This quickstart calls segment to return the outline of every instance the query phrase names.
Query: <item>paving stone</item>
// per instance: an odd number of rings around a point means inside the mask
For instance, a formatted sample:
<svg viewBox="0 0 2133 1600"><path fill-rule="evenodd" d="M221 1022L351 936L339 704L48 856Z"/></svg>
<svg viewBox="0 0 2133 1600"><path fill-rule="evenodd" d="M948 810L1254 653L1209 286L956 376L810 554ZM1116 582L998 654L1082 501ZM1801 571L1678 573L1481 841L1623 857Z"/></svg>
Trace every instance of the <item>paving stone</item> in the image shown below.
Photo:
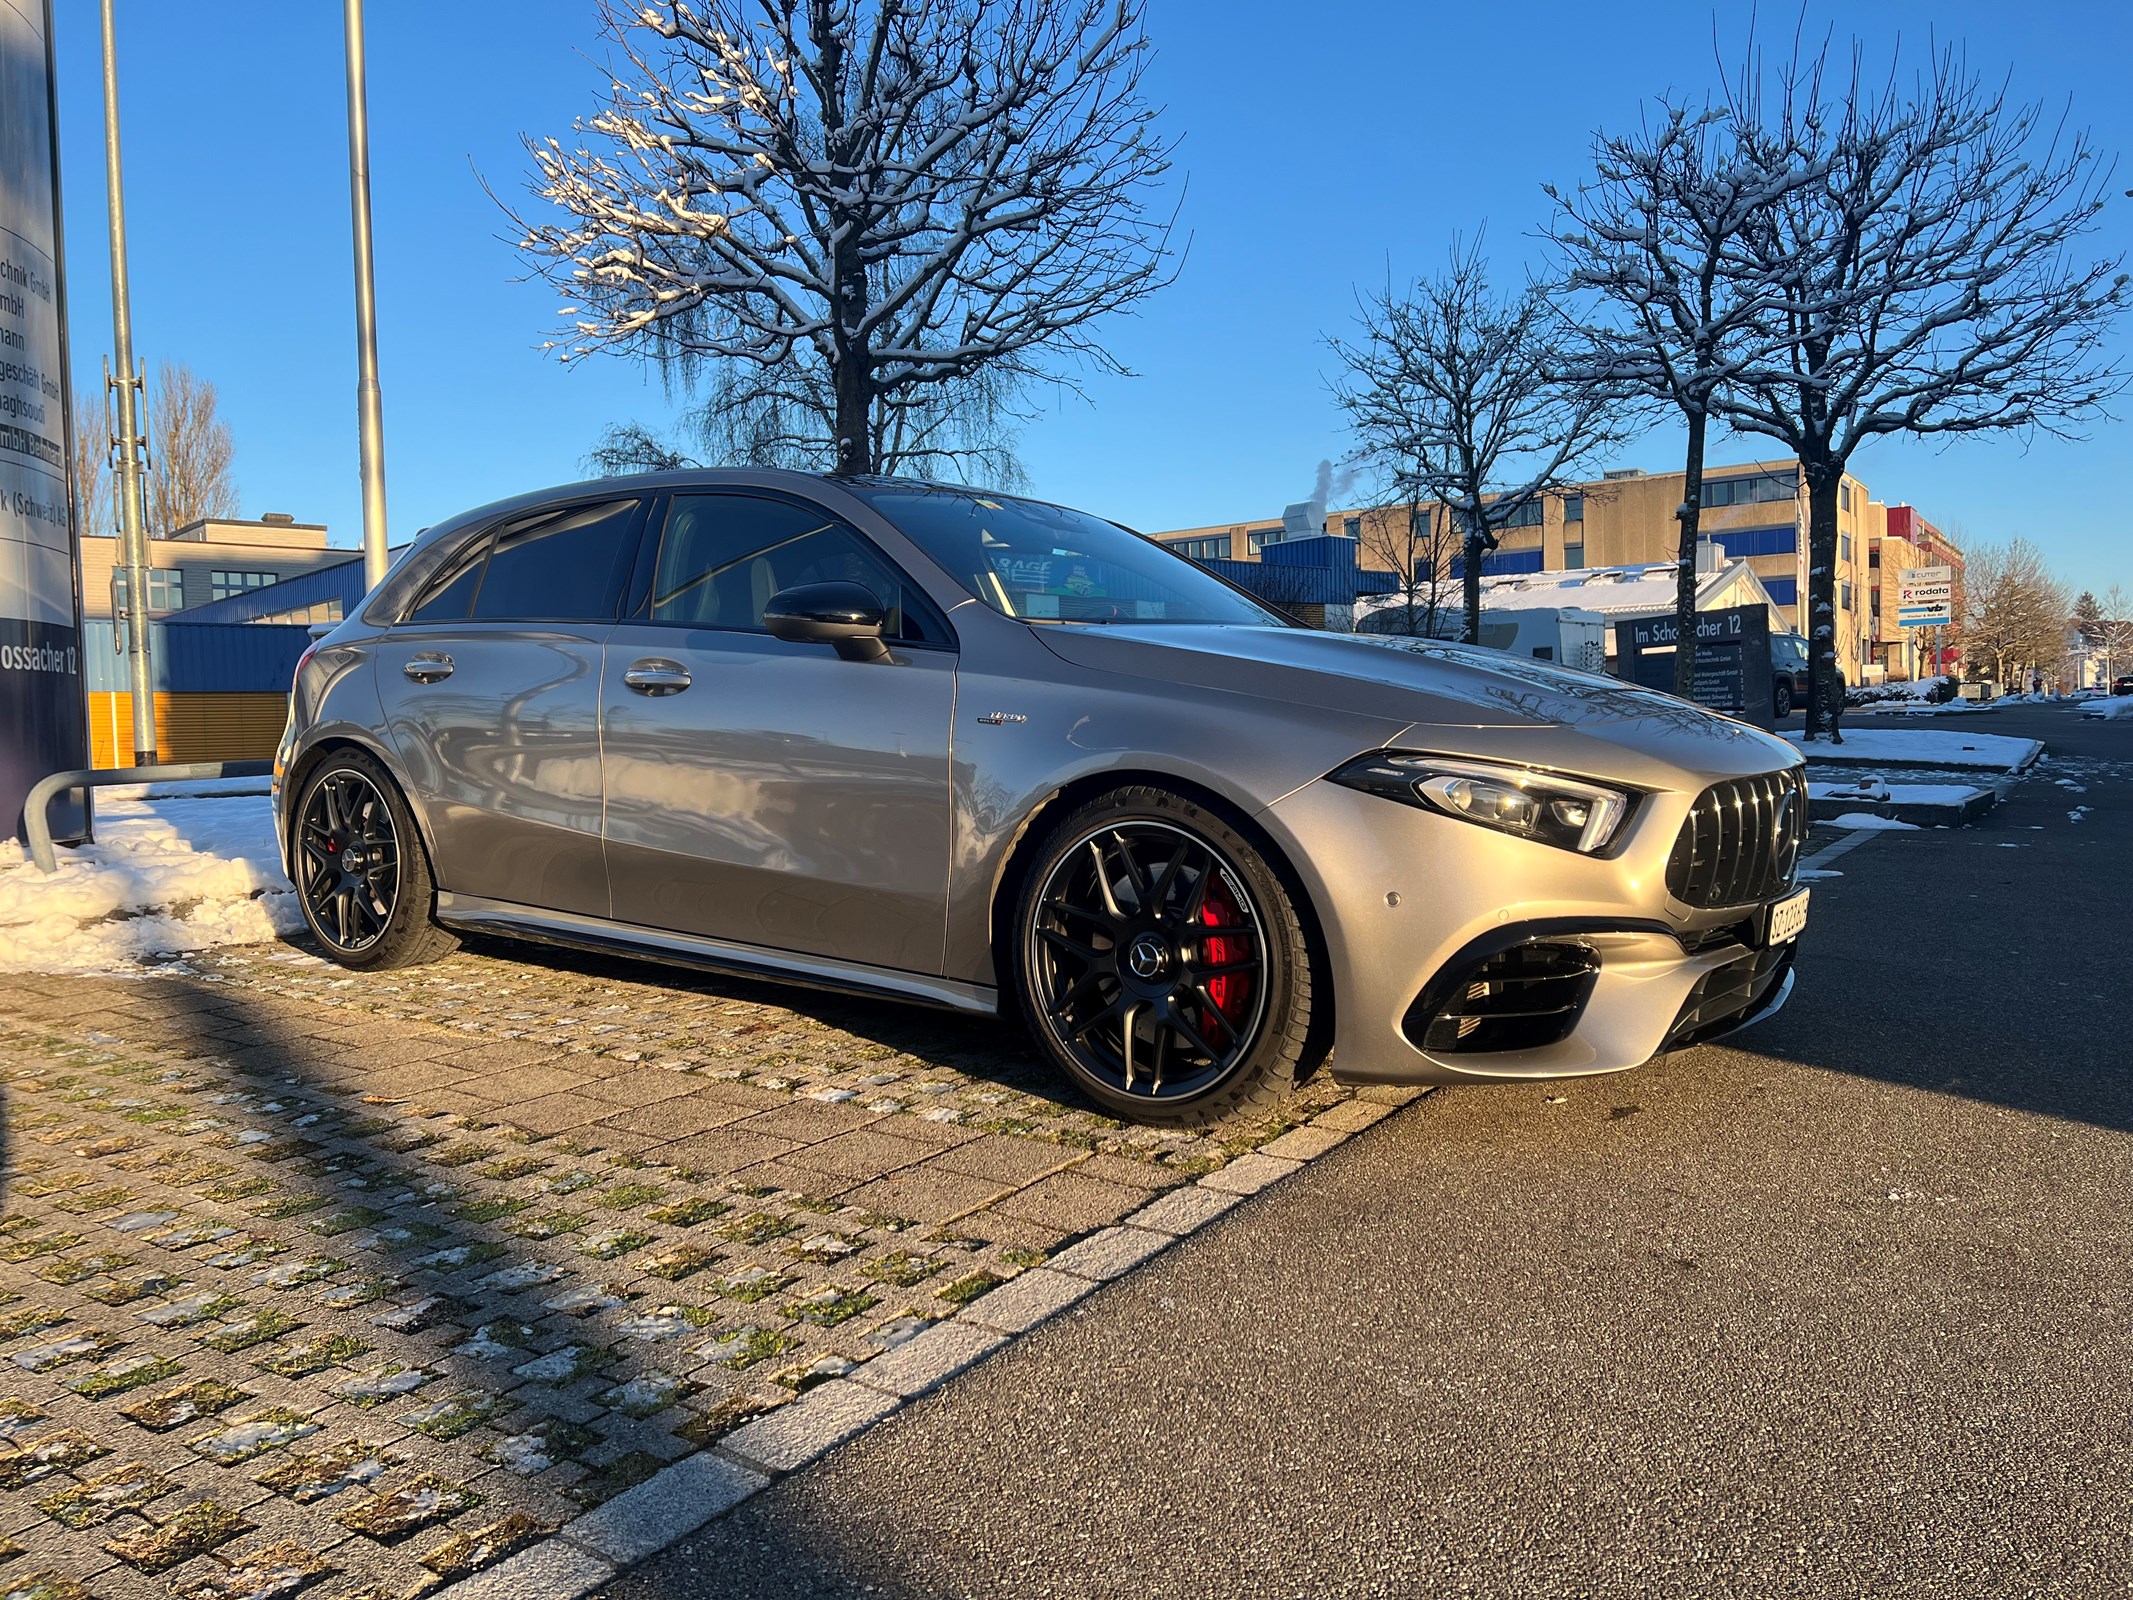
<svg viewBox="0 0 2133 1600"><path fill-rule="evenodd" d="M780 1157L796 1147L789 1139L767 1137L727 1128L675 1140L657 1147L660 1161L721 1176Z"/></svg>
<svg viewBox="0 0 2133 1600"><path fill-rule="evenodd" d="M1069 1233L1082 1232L1114 1222L1144 1202L1145 1192L1080 1176L1072 1171L1057 1173L1019 1190L993 1208L1004 1214L1056 1228Z"/></svg>
<svg viewBox="0 0 2133 1600"><path fill-rule="evenodd" d="M1008 1334L1023 1333L1091 1292L1095 1285L1087 1279L1041 1267L1026 1271L1007 1283L991 1291L961 1312L960 1319Z"/></svg>
<svg viewBox="0 0 2133 1600"><path fill-rule="evenodd" d="M1344 1142L1346 1135L1343 1131L1322 1123L1293 1129L1259 1148L1258 1154L1299 1161L1308 1161Z"/></svg>
<svg viewBox="0 0 2133 1600"><path fill-rule="evenodd" d="M769 1478L715 1454L701 1453L672 1464L652 1478L568 1524L563 1533L572 1541L590 1549L620 1567L645 1559L717 1517L766 1484Z"/></svg>
<svg viewBox="0 0 2133 1600"><path fill-rule="evenodd" d="M842 1134L877 1123L881 1120L880 1114L857 1109L850 1105L797 1099L779 1108L762 1112L737 1125L737 1132L783 1138L798 1144L819 1144Z"/></svg>
<svg viewBox="0 0 2133 1600"><path fill-rule="evenodd" d="M853 1381L905 1399L917 1398L1007 1343L1010 1335L960 1319L935 1324L910 1340L854 1369Z"/></svg>
<svg viewBox="0 0 2133 1600"><path fill-rule="evenodd" d="M1002 1185L1021 1185L1030 1183L1072 1162L1076 1153L1049 1142L996 1133L986 1135L942 1154L935 1164L945 1170L993 1180Z"/></svg>
<svg viewBox="0 0 2133 1600"><path fill-rule="evenodd" d="M721 1452L754 1468L775 1472L793 1471L898 1408L898 1399L844 1379L833 1379L795 1400L727 1434L719 1446Z"/></svg>
<svg viewBox="0 0 2133 1600"><path fill-rule="evenodd" d="M1359 1132L1390 1115L1397 1107L1364 1100L1351 1100L1321 1113L1313 1119L1312 1126L1347 1133Z"/></svg>
<svg viewBox="0 0 2133 1600"><path fill-rule="evenodd" d="M1125 1220L1134 1227L1178 1235L1188 1234L1240 1202L1243 1196L1196 1185L1171 1191L1129 1215Z"/></svg>
<svg viewBox="0 0 2133 1600"><path fill-rule="evenodd" d="M1054 1270L1101 1282L1117 1277L1164 1249L1174 1241L1170 1234L1130 1226L1115 1226L1101 1231L1049 1259L1044 1265Z"/></svg>
<svg viewBox="0 0 2133 1600"><path fill-rule="evenodd" d="M608 1103L583 1094L565 1091L507 1104L498 1108L497 1115L502 1120L539 1135L551 1135L591 1124L611 1115L613 1109Z"/></svg>
<svg viewBox="0 0 2133 1600"><path fill-rule="evenodd" d="M939 1222L974 1209L1001 1194L1004 1187L995 1182L946 1171L929 1162L851 1191L844 1198L850 1203L881 1213L922 1222Z"/></svg>
<svg viewBox="0 0 2133 1600"><path fill-rule="evenodd" d="M1243 1156L1201 1180L1201 1187L1242 1195L1254 1194L1298 1170L1302 1163L1298 1160L1287 1160L1255 1151Z"/></svg>
<svg viewBox="0 0 2133 1600"><path fill-rule="evenodd" d="M792 1166L825 1171L839 1176L859 1180L877 1179L935 1156L934 1147L912 1141L890 1137L872 1130L859 1130L835 1136L822 1143L795 1150L783 1159Z"/></svg>
<svg viewBox="0 0 2133 1600"><path fill-rule="evenodd" d="M612 1565L591 1552L561 1540L548 1540L436 1592L434 1600L578 1600L609 1582L617 1573Z"/></svg>

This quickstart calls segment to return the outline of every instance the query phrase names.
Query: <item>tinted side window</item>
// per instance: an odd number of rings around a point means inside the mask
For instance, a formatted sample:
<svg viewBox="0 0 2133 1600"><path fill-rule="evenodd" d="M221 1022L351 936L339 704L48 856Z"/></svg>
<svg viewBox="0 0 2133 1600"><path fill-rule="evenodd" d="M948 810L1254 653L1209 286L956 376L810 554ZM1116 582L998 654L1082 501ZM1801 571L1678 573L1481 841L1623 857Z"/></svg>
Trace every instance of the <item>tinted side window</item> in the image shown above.
<svg viewBox="0 0 2133 1600"><path fill-rule="evenodd" d="M633 535L640 502L633 500L595 504L539 515L498 531L475 595L472 614L475 620L522 621L605 621L614 619L635 547Z"/></svg>
<svg viewBox="0 0 2133 1600"><path fill-rule="evenodd" d="M889 614L887 637L906 642L946 643L946 631L905 579L852 530L819 511L776 500L737 494L676 496L668 511L648 603L650 621L691 627L762 632L767 604L779 591L804 584L837 580L855 581L875 594Z"/></svg>
<svg viewBox="0 0 2133 1600"><path fill-rule="evenodd" d="M408 616L408 620L418 622L464 620L469 614L472 600L491 541L487 532L467 541L432 578Z"/></svg>

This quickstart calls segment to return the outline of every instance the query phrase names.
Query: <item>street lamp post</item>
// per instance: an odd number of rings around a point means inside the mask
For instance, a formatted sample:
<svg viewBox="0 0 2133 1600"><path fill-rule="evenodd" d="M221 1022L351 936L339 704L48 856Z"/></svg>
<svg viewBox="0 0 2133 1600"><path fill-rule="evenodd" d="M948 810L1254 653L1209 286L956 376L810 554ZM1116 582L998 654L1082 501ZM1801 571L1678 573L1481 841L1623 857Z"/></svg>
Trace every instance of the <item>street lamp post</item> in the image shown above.
<svg viewBox="0 0 2133 1600"><path fill-rule="evenodd" d="M125 626L133 734L133 766L150 766L157 762L157 741L150 648L147 528L145 524L144 481L145 442L140 424L140 408L146 389L137 373L132 341L128 263L122 181L113 0L101 0L101 31L106 167L116 378L107 371L107 389L116 393L116 484L120 510L121 562L126 574L124 614L114 607L114 624Z"/></svg>
<svg viewBox="0 0 2133 1600"><path fill-rule="evenodd" d="M375 587L385 574L387 560L386 512L382 430L382 400L378 369L368 147L366 75L362 0L344 0L351 198L359 375L358 408L362 510L362 546L366 589Z"/></svg>

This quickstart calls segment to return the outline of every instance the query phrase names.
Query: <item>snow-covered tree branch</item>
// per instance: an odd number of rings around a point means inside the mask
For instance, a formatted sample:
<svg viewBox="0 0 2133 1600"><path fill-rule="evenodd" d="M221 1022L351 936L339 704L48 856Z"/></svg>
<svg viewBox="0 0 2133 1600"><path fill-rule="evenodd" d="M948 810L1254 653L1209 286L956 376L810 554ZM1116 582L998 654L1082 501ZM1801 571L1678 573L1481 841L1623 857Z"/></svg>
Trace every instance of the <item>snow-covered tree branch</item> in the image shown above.
<svg viewBox="0 0 2133 1600"><path fill-rule="evenodd" d="M990 438L1025 382L1070 379L1074 363L1123 372L1094 333L1101 318L1132 308L1171 279L1170 214L1154 210L1172 153L1140 88L1149 52L1139 0L700 0L638 5L606 0L605 27L620 54L605 105L564 140L529 140L535 193L561 214L520 220L523 246L567 295L564 357L605 350L655 358L688 380L708 375L713 403L706 442L856 473L963 460Z"/></svg>
<svg viewBox="0 0 2133 1600"><path fill-rule="evenodd" d="M1571 481L1577 468L1619 442L1626 395L1572 370L1571 349L1540 285L1501 295L1491 287L1488 264L1477 242L1471 249L1455 244L1446 270L1400 294L1391 289L1361 299L1359 338L1327 341L1346 370L1334 382L1335 397L1348 416L1359 458L1391 474L1404 500L1439 502L1461 536L1465 637L1479 638L1481 564L1502 530L1543 493Z"/></svg>

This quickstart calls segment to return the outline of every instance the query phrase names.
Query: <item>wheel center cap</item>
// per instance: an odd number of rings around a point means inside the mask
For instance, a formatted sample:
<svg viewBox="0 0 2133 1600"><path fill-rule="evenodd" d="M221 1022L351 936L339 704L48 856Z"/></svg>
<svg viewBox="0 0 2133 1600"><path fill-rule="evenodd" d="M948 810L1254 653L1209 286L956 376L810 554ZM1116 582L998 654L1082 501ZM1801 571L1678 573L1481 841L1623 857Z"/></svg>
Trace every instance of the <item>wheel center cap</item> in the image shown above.
<svg viewBox="0 0 2133 1600"><path fill-rule="evenodd" d="M1126 953L1127 968L1134 976L1145 981L1154 979L1161 975L1168 964L1169 955L1165 942L1154 933L1143 933L1131 940Z"/></svg>

